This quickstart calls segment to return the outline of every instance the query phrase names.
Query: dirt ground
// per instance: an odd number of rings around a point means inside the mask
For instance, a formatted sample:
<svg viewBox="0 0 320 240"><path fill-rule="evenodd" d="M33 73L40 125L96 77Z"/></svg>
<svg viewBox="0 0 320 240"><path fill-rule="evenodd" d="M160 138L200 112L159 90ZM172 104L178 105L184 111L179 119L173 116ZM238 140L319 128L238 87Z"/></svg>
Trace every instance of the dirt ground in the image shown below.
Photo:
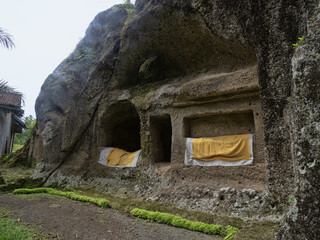
<svg viewBox="0 0 320 240"><path fill-rule="evenodd" d="M128 214L110 208L104 209L91 204L45 195L22 195L2 194L0 197L0 208L4 208L10 210L13 218L21 218L23 222L36 226L40 226L43 232L56 239L65 240L81 239L86 240L111 240L115 239L128 240L132 239L139 240L153 239L162 240L195 240L199 239L204 240L223 239L221 238L164 225L151 222L136 218Z"/></svg>

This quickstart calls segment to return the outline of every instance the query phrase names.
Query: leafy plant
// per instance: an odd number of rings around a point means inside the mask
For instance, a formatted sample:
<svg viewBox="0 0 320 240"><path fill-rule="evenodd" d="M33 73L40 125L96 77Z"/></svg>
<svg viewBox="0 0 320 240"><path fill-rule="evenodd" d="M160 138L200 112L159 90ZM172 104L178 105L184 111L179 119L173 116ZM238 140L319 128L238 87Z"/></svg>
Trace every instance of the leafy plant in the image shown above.
<svg viewBox="0 0 320 240"><path fill-rule="evenodd" d="M291 194L288 198L288 202L289 204L294 200L294 196L292 195Z"/></svg>
<svg viewBox="0 0 320 240"><path fill-rule="evenodd" d="M24 121L27 128L22 130L22 133L19 133L15 134L14 144L19 145L24 145L25 143L31 135L33 129L36 123L36 119L31 115L24 117Z"/></svg>
<svg viewBox="0 0 320 240"><path fill-rule="evenodd" d="M105 208L109 207L109 203L108 200L100 198L95 198L79 195L72 192L65 192L53 189L54 188L40 188L26 189L22 188L20 189L16 189L12 192L15 194L32 194L45 193L47 194L60 196L68 198L74 200L86 202L89 202L99 206Z"/></svg>
<svg viewBox="0 0 320 240"><path fill-rule="evenodd" d="M132 20L133 16L133 15L135 11L133 8L127 8L125 9L127 13L127 17L125 23L125 25L128 25L131 20Z"/></svg>
<svg viewBox="0 0 320 240"><path fill-rule="evenodd" d="M185 228L189 230L202 232L207 234L225 236L225 240L229 240L233 238L233 237L240 229L230 226L224 227L220 225L208 224L207 223L191 221L171 214L158 212L149 211L137 208L135 208L130 212L135 216L141 218L150 220L158 223L162 223L174 226L176 227Z"/></svg>
<svg viewBox="0 0 320 240"><path fill-rule="evenodd" d="M298 38L298 42L294 44L292 44L294 50L295 49L297 48L297 47L302 45L303 43L303 38L299 37Z"/></svg>

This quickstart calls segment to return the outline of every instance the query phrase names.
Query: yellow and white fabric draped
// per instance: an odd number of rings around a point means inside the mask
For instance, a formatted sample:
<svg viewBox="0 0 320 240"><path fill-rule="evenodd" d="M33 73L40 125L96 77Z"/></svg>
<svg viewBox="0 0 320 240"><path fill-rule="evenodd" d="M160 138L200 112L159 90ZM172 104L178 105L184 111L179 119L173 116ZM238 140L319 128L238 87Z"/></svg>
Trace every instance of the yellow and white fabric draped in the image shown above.
<svg viewBox="0 0 320 240"><path fill-rule="evenodd" d="M132 152L127 152L121 149L112 147L108 147L108 148L103 149L100 154L99 160L98 162L103 165L105 166L112 167L124 168L125 167L136 167L136 166L141 150L131 153Z"/></svg>
<svg viewBox="0 0 320 240"><path fill-rule="evenodd" d="M247 165L252 164L253 160L253 148L252 144L253 134L244 134L242 135L235 135L223 136L211 138L186 138L185 165L211 166L234 166Z"/></svg>

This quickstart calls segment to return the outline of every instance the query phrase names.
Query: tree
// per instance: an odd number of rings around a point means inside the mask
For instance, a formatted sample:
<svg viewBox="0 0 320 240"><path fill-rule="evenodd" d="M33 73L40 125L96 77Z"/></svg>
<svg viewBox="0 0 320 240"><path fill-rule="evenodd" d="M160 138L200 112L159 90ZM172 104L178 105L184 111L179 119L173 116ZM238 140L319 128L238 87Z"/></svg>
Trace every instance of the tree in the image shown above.
<svg viewBox="0 0 320 240"><path fill-rule="evenodd" d="M0 28L0 45L2 45L6 48L9 49L15 46L11 35L3 30L4 29ZM17 93L15 90L7 85L7 82L0 80L0 92L4 92Z"/></svg>
<svg viewBox="0 0 320 240"><path fill-rule="evenodd" d="M25 143L31 135L33 128L36 123L36 119L31 115L27 116L26 116L24 120L27 128L25 129L23 129L22 133L19 133L15 135L14 144L20 145L24 145Z"/></svg>
<svg viewBox="0 0 320 240"><path fill-rule="evenodd" d="M11 35L5 31L1 28L0 29L0 45L4 45L2 46L8 49L10 49L16 45L14 44L12 35Z"/></svg>

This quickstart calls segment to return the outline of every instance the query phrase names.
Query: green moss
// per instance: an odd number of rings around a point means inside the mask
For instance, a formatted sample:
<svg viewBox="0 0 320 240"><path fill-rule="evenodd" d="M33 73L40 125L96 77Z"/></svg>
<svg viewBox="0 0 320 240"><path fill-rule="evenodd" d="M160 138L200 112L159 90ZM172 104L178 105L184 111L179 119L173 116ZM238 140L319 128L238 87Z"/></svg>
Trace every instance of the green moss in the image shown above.
<svg viewBox="0 0 320 240"><path fill-rule="evenodd" d="M125 21L124 26L127 26L133 19L134 13L135 11L132 7L130 3L129 7L131 8L127 8L125 9L127 13L127 17Z"/></svg>
<svg viewBox="0 0 320 240"><path fill-rule="evenodd" d="M29 156L29 151L30 139L28 139L26 144L22 147L16 150L10 154L0 158L0 164L4 165L11 168L15 167L30 168L34 167L35 165L35 159L31 157L30 159Z"/></svg>
<svg viewBox="0 0 320 240"><path fill-rule="evenodd" d="M157 211L164 212L179 216L183 218L187 218L193 221L200 221L208 223L214 222L221 225L231 225L240 228L244 223L242 219L233 217L224 216L220 216L215 214L202 212L198 211L192 211L185 209L181 209L162 203L155 201L147 201L142 197L138 198L134 196L128 194L124 195L127 197L112 194L108 193L99 194L93 190L80 188L74 191L80 194L96 197L104 197L108 199L112 208L116 209L121 211L128 212L135 208L142 208L146 210L153 211Z"/></svg>
<svg viewBox="0 0 320 240"><path fill-rule="evenodd" d="M207 224L207 223L191 221L171 214L166 213L149 211L141 209L135 208L130 212L135 216L141 218L150 220L156 222L171 225L176 227L185 228L189 230L202 232L207 234L225 236L225 240L232 239L235 234L239 231L239 229L231 226L223 227L221 225Z"/></svg>
<svg viewBox="0 0 320 240"><path fill-rule="evenodd" d="M1 175L3 178L5 183L0 186L0 192L12 192L14 189L19 188L33 188L38 187L42 184L42 180L38 180L32 179L31 175L32 173L32 169L22 168L13 168L3 167L1 168L0 169Z"/></svg>
<svg viewBox="0 0 320 240"><path fill-rule="evenodd" d="M249 222L242 226L241 230L235 235L234 240L252 240L256 239L263 240L271 240L275 239L275 235L276 233L279 229L279 223L277 223L265 221L263 222L258 221L254 222Z"/></svg>
<svg viewBox="0 0 320 240"><path fill-rule="evenodd" d="M135 11L134 9L134 5L129 2L125 2L122 4L118 4L113 6L112 9L114 11L118 11L125 10L127 13L127 17L124 24L125 26L129 24L131 21L133 17L134 11Z"/></svg>
<svg viewBox="0 0 320 240"><path fill-rule="evenodd" d="M77 194L73 192L65 192L53 189L54 188L35 188L31 189L17 189L12 192L15 194L27 194L44 193L54 195L61 196L74 200L86 202L89 202L104 208L109 207L109 203L108 200L101 198L94 198L86 196L82 196Z"/></svg>
<svg viewBox="0 0 320 240"><path fill-rule="evenodd" d="M294 196L292 195L291 194L288 198L288 202L289 204L294 200Z"/></svg>

